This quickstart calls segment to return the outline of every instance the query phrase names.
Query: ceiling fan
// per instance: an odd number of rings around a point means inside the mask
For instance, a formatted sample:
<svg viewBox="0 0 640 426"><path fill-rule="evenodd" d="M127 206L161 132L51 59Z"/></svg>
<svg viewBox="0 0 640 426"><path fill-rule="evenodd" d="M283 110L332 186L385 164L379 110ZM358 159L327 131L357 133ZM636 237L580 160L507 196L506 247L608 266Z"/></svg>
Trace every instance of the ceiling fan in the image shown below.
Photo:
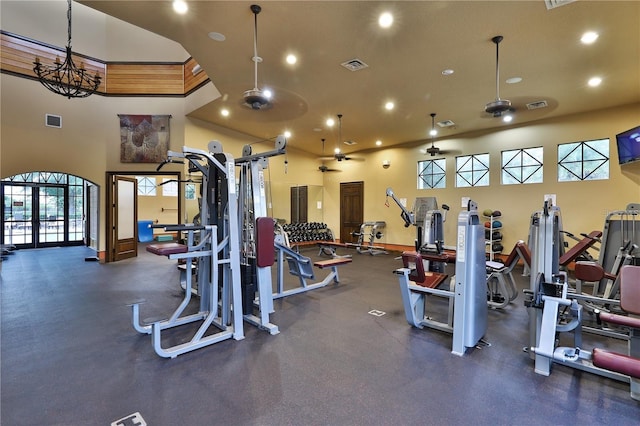
<svg viewBox="0 0 640 426"><path fill-rule="evenodd" d="M324 164L324 159L323 162L317 169L323 173L326 172L338 172L341 170L330 168ZM321 139L322 143L322 149L324 155L325 138Z"/></svg>
<svg viewBox="0 0 640 426"><path fill-rule="evenodd" d="M437 130L435 128L435 119L436 113L432 113L430 114L431 118L431 128L429 132L429 133L431 137L431 146L427 148L422 151L426 154L428 154L431 156L435 156L441 154L445 154L446 152L441 150L440 148L434 146L434 142L433 139L436 134L437 134Z"/></svg>
<svg viewBox="0 0 640 426"><path fill-rule="evenodd" d="M254 63L254 88L250 90L245 91L243 97L244 101L243 105L254 110L264 110L272 107L271 98L271 92L268 90L262 90L258 88L258 63L262 62L262 58L258 56L257 47L257 17L261 10L261 6L254 4L249 7L254 15L254 55L252 59Z"/></svg>
<svg viewBox="0 0 640 426"><path fill-rule="evenodd" d="M499 35L492 38L491 40L496 46L496 99L490 102L485 105L485 112L490 114L494 117L501 117L504 113L513 111L513 109L510 101L506 99L501 99L499 93L499 43L503 40L503 36Z"/></svg>
<svg viewBox="0 0 640 426"><path fill-rule="evenodd" d="M334 159L338 161L354 160L359 161L363 161L363 159L355 157L348 156L340 151L339 146L340 145L336 145L335 154L331 157L321 157L322 161ZM339 134L338 139L339 143L343 141L342 136L342 120L343 114L337 114L339 126Z"/></svg>

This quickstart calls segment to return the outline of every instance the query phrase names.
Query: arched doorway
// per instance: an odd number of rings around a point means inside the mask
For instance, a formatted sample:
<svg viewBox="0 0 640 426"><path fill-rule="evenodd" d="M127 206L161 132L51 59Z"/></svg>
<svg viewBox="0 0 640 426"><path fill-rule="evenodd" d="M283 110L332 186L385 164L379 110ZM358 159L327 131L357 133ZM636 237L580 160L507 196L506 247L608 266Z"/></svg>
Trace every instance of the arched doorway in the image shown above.
<svg viewBox="0 0 640 426"><path fill-rule="evenodd" d="M63 173L49 172L30 172L16 175L4 179L0 182L2 197L2 214L0 221L3 231L1 238L3 244L11 244L19 248L32 248L79 245L86 245L98 250L98 217L99 201L98 186L78 176Z"/></svg>

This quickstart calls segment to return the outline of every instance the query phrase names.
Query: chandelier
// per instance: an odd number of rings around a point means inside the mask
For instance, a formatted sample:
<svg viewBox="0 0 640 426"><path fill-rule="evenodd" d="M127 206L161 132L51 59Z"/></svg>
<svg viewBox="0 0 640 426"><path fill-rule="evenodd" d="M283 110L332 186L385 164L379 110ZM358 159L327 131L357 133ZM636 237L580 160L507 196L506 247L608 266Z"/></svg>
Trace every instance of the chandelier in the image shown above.
<svg viewBox="0 0 640 426"><path fill-rule="evenodd" d="M53 92L64 96L68 98L81 98L86 97L94 93L100 85L101 79L97 71L93 77L89 74L81 61L79 68L74 62L72 58L71 37L71 18L72 20L71 5L72 1L68 0L68 9L67 13L68 23L68 43L66 47L66 57L62 63L58 56L52 66L43 65L38 57L36 57L33 69L39 80L46 88Z"/></svg>

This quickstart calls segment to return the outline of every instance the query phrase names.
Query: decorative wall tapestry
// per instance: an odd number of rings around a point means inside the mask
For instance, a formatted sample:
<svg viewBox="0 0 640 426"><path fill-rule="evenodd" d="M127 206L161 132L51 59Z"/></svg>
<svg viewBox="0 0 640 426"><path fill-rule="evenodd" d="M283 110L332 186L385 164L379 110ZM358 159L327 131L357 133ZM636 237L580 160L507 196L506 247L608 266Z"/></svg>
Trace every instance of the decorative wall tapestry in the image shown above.
<svg viewBox="0 0 640 426"><path fill-rule="evenodd" d="M119 114L120 124L121 162L126 163L158 163L165 159L169 148L170 133L169 122L171 115L125 115Z"/></svg>

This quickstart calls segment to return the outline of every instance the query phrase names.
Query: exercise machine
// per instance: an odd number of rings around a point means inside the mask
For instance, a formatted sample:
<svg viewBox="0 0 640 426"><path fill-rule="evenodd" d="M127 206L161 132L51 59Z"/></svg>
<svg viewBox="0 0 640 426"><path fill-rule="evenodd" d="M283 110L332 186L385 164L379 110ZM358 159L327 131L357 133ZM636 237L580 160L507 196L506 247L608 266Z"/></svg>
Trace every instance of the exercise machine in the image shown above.
<svg viewBox="0 0 640 426"><path fill-rule="evenodd" d="M417 197L411 213L406 208L396 197L391 187L386 189L387 198L391 197L402 210L401 216L405 223L405 227L416 226L416 238L414 243L416 251L421 253L433 255L432 258L437 258L444 254L444 230L443 225L446 220L446 214L450 207L445 204L442 205L442 210L438 209L438 205L435 197ZM445 263L437 260L427 260L427 270L434 272L444 273ZM388 205L388 201L384 204Z"/></svg>
<svg viewBox="0 0 640 426"><path fill-rule="evenodd" d="M271 267L275 260L274 241L274 219L267 216L267 204L265 186L264 170L268 167L268 158L285 154L286 142L285 136L278 136L275 141L275 146L273 150L262 153L253 153L251 145L244 145L241 157L235 160L235 165L240 167L239 180L239 204L240 244L241 248L240 259L242 274L242 287L244 320L274 335L279 333L278 327L270 322L269 316L274 311L272 295L272 280Z"/></svg>
<svg viewBox="0 0 640 426"><path fill-rule="evenodd" d="M405 314L408 324L418 328L428 327L453 334L452 353L462 357L468 348L475 347L484 335L487 329L488 315L486 284L484 229L479 217L476 202L469 201L467 210L460 213L458 218L457 239L455 262L455 276L448 280L448 275L441 272L429 271L427 262L431 261L432 255L428 253L412 252L403 252L402 257L404 267L393 272L398 276ZM434 296L448 300L447 322L434 320L427 312L429 308L427 304L429 296Z"/></svg>
<svg viewBox="0 0 640 426"><path fill-rule="evenodd" d="M186 272L186 285L183 300L168 319L156 319L140 323L140 300L132 303L134 330L144 334L151 334L154 350L161 357L171 358L231 338L241 341L244 337L242 309L240 255L237 197L234 160L232 156L223 152L219 142L211 142L207 151L186 147L180 152L169 151L166 162L189 161L189 170L198 171L203 175L201 210L200 215L201 225L192 224L165 226L167 232L187 233L187 244L168 243L149 250L159 255L165 255L172 259L183 259L188 266L197 259L198 291L200 296L198 313L183 315L192 297L192 273ZM200 324L189 341L167 348L162 347L162 331L192 323ZM217 331L211 331L212 325Z"/></svg>
<svg viewBox="0 0 640 426"><path fill-rule="evenodd" d="M630 383L632 397L636 399L640 398L640 360L637 359L640 353L640 341L638 334L639 320L608 313L599 315L599 319L617 323L633 329L629 335L629 353L625 355L605 353L600 350L588 351L582 349L582 336L581 332L582 308L577 299L568 290L567 274L559 269L560 230L559 209L546 201L540 214L533 241L536 245L532 252L530 289L527 293L526 305L529 313L529 339L530 345L527 350L534 361L535 373L547 376L551 373L552 363L557 363L620 381ZM638 302L640 298L639 281L640 273L634 270L625 284L625 294L621 294L621 300L628 294L628 298L622 306L625 311L637 314L640 310ZM558 333L573 333L573 347L557 347ZM561 311L569 311L569 317L561 318Z"/></svg>
<svg viewBox="0 0 640 426"><path fill-rule="evenodd" d="M357 252L360 254L367 253L373 256L381 254L388 254L384 247L374 245L375 240L383 237L383 231L386 226L386 222L382 221L373 221L369 222L365 222L361 224L359 232L353 232L351 235L358 238L357 244L349 243L345 243L345 247L355 247ZM365 237L367 241L365 245Z"/></svg>
<svg viewBox="0 0 640 426"><path fill-rule="evenodd" d="M277 258L277 287L272 296L273 300L313 290L324 287L332 282L338 285L339 281L338 267L352 262L351 257L337 257L330 259L317 261L313 262L309 257L303 255L289 247L285 238L281 235L286 233L282 230L276 233L275 244L274 242ZM290 275L295 276L298 280L298 286L290 288L285 288L285 277L284 268L285 262L288 266L288 271ZM310 282L307 280L315 280L314 266L320 269L330 269L330 272L319 282Z"/></svg>
<svg viewBox="0 0 640 426"><path fill-rule="evenodd" d="M503 308L516 299L518 294L515 280L512 273L519 261L522 261L524 266L528 268L531 262L531 257L529 249L523 241L518 241L514 246L512 250L503 263L495 261L486 261L488 294L487 295L487 302L490 308L495 309L499 309Z"/></svg>

